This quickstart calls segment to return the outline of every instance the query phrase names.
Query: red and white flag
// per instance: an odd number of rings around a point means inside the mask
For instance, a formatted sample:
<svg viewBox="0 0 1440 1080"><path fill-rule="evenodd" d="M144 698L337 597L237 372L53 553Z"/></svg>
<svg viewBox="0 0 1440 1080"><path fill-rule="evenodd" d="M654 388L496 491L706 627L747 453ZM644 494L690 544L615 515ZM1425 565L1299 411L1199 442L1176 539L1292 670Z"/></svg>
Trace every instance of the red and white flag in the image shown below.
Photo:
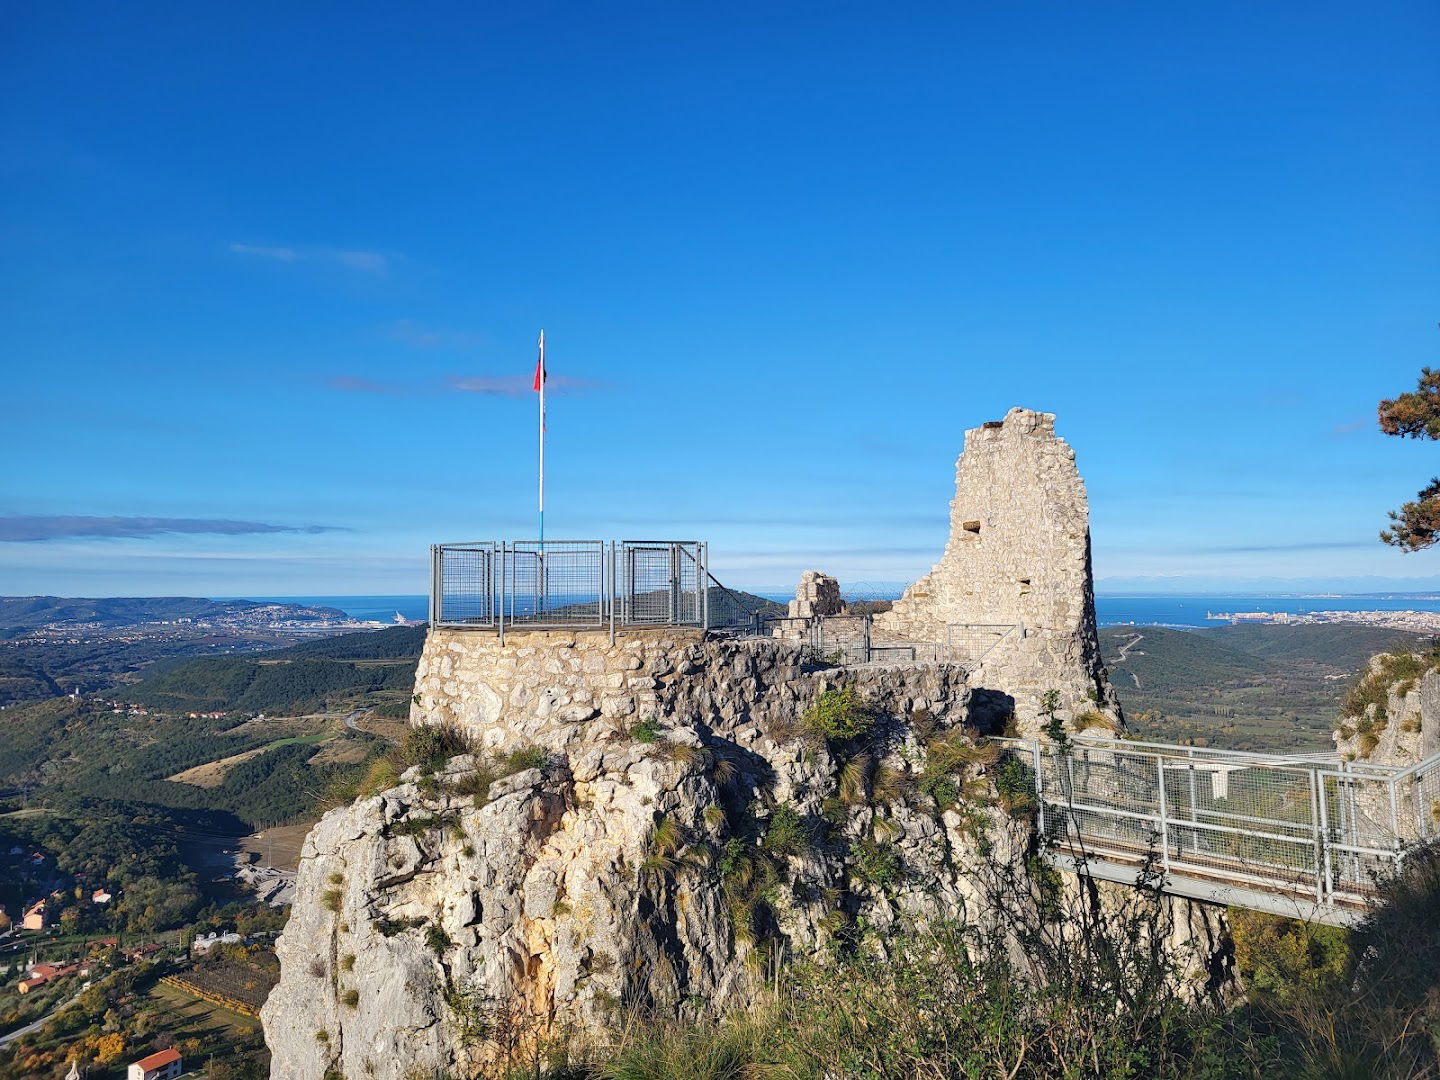
<svg viewBox="0 0 1440 1080"><path fill-rule="evenodd" d="M537 392L541 392L547 376L544 363L544 333L542 329L539 339L539 351L532 389Z"/></svg>

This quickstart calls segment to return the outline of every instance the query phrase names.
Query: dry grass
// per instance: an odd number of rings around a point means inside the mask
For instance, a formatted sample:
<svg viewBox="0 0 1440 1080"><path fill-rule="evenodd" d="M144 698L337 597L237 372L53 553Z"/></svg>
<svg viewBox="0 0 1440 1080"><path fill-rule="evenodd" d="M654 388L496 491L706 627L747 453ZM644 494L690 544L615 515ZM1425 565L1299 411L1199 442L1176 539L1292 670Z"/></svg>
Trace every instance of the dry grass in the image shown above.
<svg viewBox="0 0 1440 1080"><path fill-rule="evenodd" d="M1114 717L1097 709L1092 708L1083 711L1074 717L1074 728L1078 732L1090 730L1102 730L1114 734L1118 729L1118 725Z"/></svg>

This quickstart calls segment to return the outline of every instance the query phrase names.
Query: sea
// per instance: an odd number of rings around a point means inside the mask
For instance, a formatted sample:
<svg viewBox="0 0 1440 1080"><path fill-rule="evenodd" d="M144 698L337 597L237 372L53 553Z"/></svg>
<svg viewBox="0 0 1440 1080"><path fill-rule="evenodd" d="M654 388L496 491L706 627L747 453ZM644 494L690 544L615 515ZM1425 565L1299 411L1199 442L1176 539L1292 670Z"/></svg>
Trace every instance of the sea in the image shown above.
<svg viewBox="0 0 1440 1080"><path fill-rule="evenodd" d="M1220 621L1208 619L1206 615L1257 612L1297 614L1320 611L1410 611L1440 612L1440 595L1432 593L1415 594L1393 593L1368 595L1096 595L1097 617L1102 626L1131 624L1188 627L1221 625ZM359 620L392 622L397 613L407 619L420 621L428 617L428 599L422 595L360 595L356 596L331 596L247 597L243 599L334 607ZM791 598L791 593L756 592L781 603Z"/></svg>

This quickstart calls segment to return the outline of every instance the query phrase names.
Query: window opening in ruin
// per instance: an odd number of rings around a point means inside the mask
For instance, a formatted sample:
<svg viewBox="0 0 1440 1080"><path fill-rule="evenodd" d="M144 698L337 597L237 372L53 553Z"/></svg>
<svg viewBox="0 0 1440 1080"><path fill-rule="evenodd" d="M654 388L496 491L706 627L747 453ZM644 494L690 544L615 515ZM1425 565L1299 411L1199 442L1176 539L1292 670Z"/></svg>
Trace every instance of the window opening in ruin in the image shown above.
<svg viewBox="0 0 1440 1080"><path fill-rule="evenodd" d="M981 523L977 520L967 521L962 524L962 529L966 532L978 536L981 530Z"/></svg>

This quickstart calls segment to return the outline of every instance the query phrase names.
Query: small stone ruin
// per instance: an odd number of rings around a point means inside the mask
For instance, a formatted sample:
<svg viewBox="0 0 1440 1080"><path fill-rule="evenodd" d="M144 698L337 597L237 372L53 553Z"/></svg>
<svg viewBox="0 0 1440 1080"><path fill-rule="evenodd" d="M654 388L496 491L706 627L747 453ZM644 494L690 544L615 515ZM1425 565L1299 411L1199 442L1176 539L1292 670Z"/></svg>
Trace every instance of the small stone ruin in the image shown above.
<svg viewBox="0 0 1440 1080"><path fill-rule="evenodd" d="M788 603L788 618L796 619L841 614L845 606L841 596L839 582L835 577L818 571L806 570L802 574L794 599Z"/></svg>

